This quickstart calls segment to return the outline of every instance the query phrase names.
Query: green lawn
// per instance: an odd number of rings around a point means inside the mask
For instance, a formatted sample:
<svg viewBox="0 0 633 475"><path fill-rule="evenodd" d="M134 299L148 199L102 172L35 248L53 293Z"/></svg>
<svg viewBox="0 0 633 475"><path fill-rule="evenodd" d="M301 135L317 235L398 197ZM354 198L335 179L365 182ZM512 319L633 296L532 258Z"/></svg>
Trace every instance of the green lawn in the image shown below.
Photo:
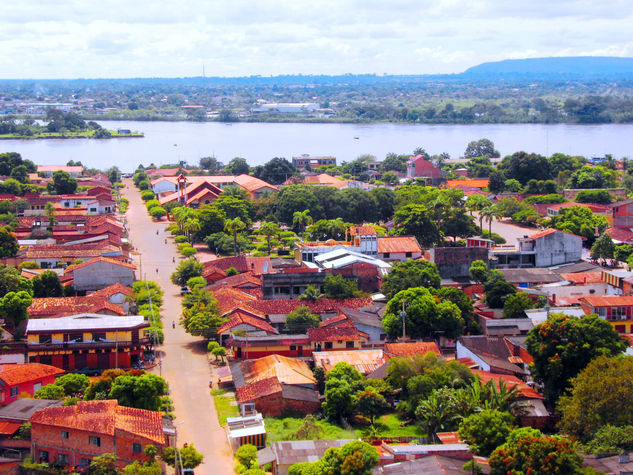
<svg viewBox="0 0 633 475"><path fill-rule="evenodd" d="M227 417L240 416L239 408L235 399L234 393L227 394L227 391L222 389L218 389L210 391L214 399L214 403L218 417L219 423L225 426Z"/></svg>
<svg viewBox="0 0 633 475"><path fill-rule="evenodd" d="M380 437L424 437L425 433L416 425L411 425L400 427L401 421L396 414L387 414L376 421L377 433L372 432L369 426L358 426L351 430L347 430L341 427L322 420L317 420L316 425L321 429L320 435L313 438L322 439L344 439L367 438L373 435ZM265 424L269 441L292 440L293 435L305 419L290 417L283 418L273 417L266 417Z"/></svg>

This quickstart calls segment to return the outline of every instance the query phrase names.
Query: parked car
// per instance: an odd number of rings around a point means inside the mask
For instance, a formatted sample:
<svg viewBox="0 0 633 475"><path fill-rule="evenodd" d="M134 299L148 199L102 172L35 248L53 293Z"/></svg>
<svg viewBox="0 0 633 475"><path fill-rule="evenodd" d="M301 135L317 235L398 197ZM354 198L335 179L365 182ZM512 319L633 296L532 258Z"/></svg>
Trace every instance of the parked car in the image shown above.
<svg viewBox="0 0 633 475"><path fill-rule="evenodd" d="M185 295L191 292L187 286L182 286L180 290L181 295Z"/></svg>

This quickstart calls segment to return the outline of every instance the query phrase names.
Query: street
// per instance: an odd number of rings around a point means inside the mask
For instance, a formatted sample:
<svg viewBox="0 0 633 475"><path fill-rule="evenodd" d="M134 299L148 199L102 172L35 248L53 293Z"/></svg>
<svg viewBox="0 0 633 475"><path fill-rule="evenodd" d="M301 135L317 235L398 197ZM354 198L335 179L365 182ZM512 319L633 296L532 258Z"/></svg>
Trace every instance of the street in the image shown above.
<svg viewBox="0 0 633 475"><path fill-rule="evenodd" d="M170 282L170 276L180 259L170 234L164 231L166 221L156 222L151 220L136 188L131 179L125 179L121 195L130 201L126 215L130 241L138 255L133 255L139 277L157 282L164 291L162 311L165 343L157 348L163 355L161 367L157 366L154 371L167 379L175 408L175 423L178 433L178 445L191 442L204 456L204 463L195 470L196 474L232 474L234 467L233 456L224 430L219 424L209 387L211 375L203 340L189 335L178 324L181 308L180 288ZM172 322L176 322L176 328L172 329Z"/></svg>

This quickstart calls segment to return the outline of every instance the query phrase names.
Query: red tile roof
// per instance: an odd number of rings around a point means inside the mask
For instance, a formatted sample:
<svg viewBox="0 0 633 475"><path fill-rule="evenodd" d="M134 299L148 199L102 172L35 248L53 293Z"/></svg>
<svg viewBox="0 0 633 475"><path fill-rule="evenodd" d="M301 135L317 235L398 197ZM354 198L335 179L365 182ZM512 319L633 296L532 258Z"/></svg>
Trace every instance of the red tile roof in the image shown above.
<svg viewBox="0 0 633 475"><path fill-rule="evenodd" d="M483 384L493 381L499 388L500 381L503 381L508 389L517 386L518 390L522 397L530 399L545 399L537 391L530 387L521 380L515 376L503 374L495 374L485 371L474 369L470 370L478 377Z"/></svg>
<svg viewBox="0 0 633 475"><path fill-rule="evenodd" d="M244 273L226 277L215 282L211 285L206 288L209 290L213 290L222 286L225 286L234 288L238 288L242 286L250 286L261 287L261 278L256 277L250 272Z"/></svg>
<svg viewBox="0 0 633 475"><path fill-rule="evenodd" d="M396 343L385 343L384 351L388 356L397 357L403 357L408 358L427 353L428 352L432 352L438 355L442 355L435 342L398 342Z"/></svg>
<svg viewBox="0 0 633 475"><path fill-rule="evenodd" d="M260 275L264 273L269 273L274 272L270 257L240 256L236 256L234 257L226 257L204 262L205 267L214 266L224 271L231 267L235 268L240 273L251 272L255 275Z"/></svg>
<svg viewBox="0 0 633 475"><path fill-rule="evenodd" d="M633 296L586 296L579 298L579 300L588 304L593 307L602 307L625 306L633 306Z"/></svg>
<svg viewBox="0 0 633 475"><path fill-rule="evenodd" d="M221 314L224 314L234 309L241 307L245 307L247 303L251 303L257 300L257 298L239 290L228 287L222 287L212 292L217 301Z"/></svg>
<svg viewBox="0 0 633 475"><path fill-rule="evenodd" d="M0 434L3 435L13 435L19 429L22 424L20 423L8 422L4 421L0 421Z"/></svg>
<svg viewBox="0 0 633 475"><path fill-rule="evenodd" d="M244 324L271 333L278 334L277 330L273 327L264 319L242 309L238 309L231 313L231 320L225 323L218 328L217 333L222 334L237 326Z"/></svg>
<svg viewBox="0 0 633 475"><path fill-rule="evenodd" d="M37 381L50 376L54 376L65 373L64 371L56 367L38 363L28 363L26 364L6 364L0 365L0 380L4 381L8 386L12 386L32 381Z"/></svg>
<svg viewBox="0 0 633 475"><path fill-rule="evenodd" d="M618 227L609 227L605 232L615 241L624 242L628 242L633 241L633 232L627 229Z"/></svg>
<svg viewBox="0 0 633 475"><path fill-rule="evenodd" d="M334 317L322 321L319 327L324 328L344 326L354 326L354 324L345 314L341 314Z"/></svg>
<svg viewBox="0 0 633 475"><path fill-rule="evenodd" d="M257 381L251 384L246 385L236 389L236 394L238 402L241 403L250 402L263 397L269 396L282 391L282 387L277 377L273 376L268 378Z"/></svg>
<svg viewBox="0 0 633 475"><path fill-rule="evenodd" d="M106 435L114 436L116 431L123 431L132 435L148 439L160 445L166 445L166 438L163 430L162 413L155 411L119 406L117 400L103 400L101 401L79 401L76 406L65 406L51 407L35 412L29 421L33 424L37 424Z"/></svg>
<svg viewBox="0 0 633 475"><path fill-rule="evenodd" d="M583 284L602 283L602 276L601 272L581 272L579 273L568 273L560 274L563 279L570 282L577 284Z"/></svg>
<svg viewBox="0 0 633 475"><path fill-rule="evenodd" d="M305 306L309 308L312 313L320 314L329 313L337 313L341 307L345 307L355 309L371 305L373 302L370 297L365 298L339 299L331 299L323 298L316 301L282 300L259 300L248 303L247 308L256 310L266 315L277 314L287 314L301 306Z"/></svg>
<svg viewBox="0 0 633 475"><path fill-rule="evenodd" d="M468 180L446 180L446 188L484 188L488 187L489 183L489 179L472 179Z"/></svg>
<svg viewBox="0 0 633 475"><path fill-rule="evenodd" d="M66 297L34 298L27 311L31 318L46 317L57 317L66 316L83 313L97 313L101 311L106 310L112 314L123 316L125 312L122 307L111 303L104 297L91 295L80 297Z"/></svg>
<svg viewBox="0 0 633 475"><path fill-rule="evenodd" d="M306 331L311 342L340 341L355 341L359 340L363 337L368 338L367 334L361 332L354 327L340 326L328 327L310 328Z"/></svg>
<svg viewBox="0 0 633 475"><path fill-rule="evenodd" d="M90 296L96 296L100 297L109 298L116 294L120 293L126 295L132 295L134 292L132 288L117 282L117 283L111 285L90 294Z"/></svg>
<svg viewBox="0 0 633 475"><path fill-rule="evenodd" d="M312 372L308 366L304 361L275 354L253 360L248 360L241 363L240 366L245 384L251 384L260 380L269 378L274 376L278 379L280 383L295 385L313 385L316 381Z"/></svg>
<svg viewBox="0 0 633 475"><path fill-rule="evenodd" d="M274 190L278 190L278 187L258 178L249 175L243 174L234 177L234 182L243 188L252 193L263 188L269 188Z"/></svg>
<svg viewBox="0 0 633 475"><path fill-rule="evenodd" d="M417 253L421 253L422 250L417 240L414 236L399 236L397 237L379 237L377 241L378 253L404 253L408 252Z"/></svg>

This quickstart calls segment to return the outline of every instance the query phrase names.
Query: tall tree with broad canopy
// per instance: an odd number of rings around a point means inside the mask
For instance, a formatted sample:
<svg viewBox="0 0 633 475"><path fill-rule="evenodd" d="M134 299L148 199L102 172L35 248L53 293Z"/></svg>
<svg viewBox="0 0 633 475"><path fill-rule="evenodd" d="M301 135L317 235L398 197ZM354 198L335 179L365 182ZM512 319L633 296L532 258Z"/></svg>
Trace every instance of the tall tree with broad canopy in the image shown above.
<svg viewBox="0 0 633 475"><path fill-rule="evenodd" d="M596 261L600 259L604 260L613 258L615 253L615 245L612 239L608 234L604 233L596 240L591 248L591 257Z"/></svg>
<svg viewBox="0 0 633 475"><path fill-rule="evenodd" d="M402 335L402 318L400 314L404 306L406 327L406 335L410 338L436 338L440 336L453 339L458 337L463 333L464 322L459 309L452 301L438 301L425 287L418 287L398 292L388 303L382 322L383 328L390 337L395 338Z"/></svg>
<svg viewBox="0 0 633 475"><path fill-rule="evenodd" d="M411 235L415 236L421 246L425 247L429 247L437 242L439 230L437 223L431 218L431 214L426 206L421 204L408 204L399 208L394 215L394 227L392 234L396 236L400 236Z"/></svg>
<svg viewBox="0 0 633 475"><path fill-rule="evenodd" d="M72 194L76 192L77 186L77 180L64 171L59 170L54 172L53 177L53 181L48 183L47 186L49 193L53 193L58 195L63 194Z"/></svg>
<svg viewBox="0 0 633 475"><path fill-rule="evenodd" d="M250 169L247 162L244 158L238 157L234 157L224 169L223 171L228 174L235 175L248 174Z"/></svg>
<svg viewBox="0 0 633 475"><path fill-rule="evenodd" d="M461 439L468 444L470 449L475 455L488 456L499 446L505 443L514 422L514 418L510 413L487 409L471 415L463 419L459 426L459 435Z"/></svg>
<svg viewBox="0 0 633 475"><path fill-rule="evenodd" d="M383 279L382 291L389 299L399 292L414 287L430 287L439 288L441 279L435 264L428 261L420 260L408 260L406 261L393 263L389 273Z"/></svg>
<svg viewBox="0 0 633 475"><path fill-rule="evenodd" d="M312 313L308 307L301 306L288 314L285 325L287 330L292 334L305 334L308 328L315 328L319 326L321 319L319 315Z"/></svg>
<svg viewBox="0 0 633 475"><path fill-rule="evenodd" d="M464 153L464 157L467 158L484 157L495 158L500 156L499 152L494 148L494 143L490 140L486 138L481 139L476 141L472 141L468 144L466 149Z"/></svg>
<svg viewBox="0 0 633 475"><path fill-rule="evenodd" d="M526 341L526 346L534 361L531 367L531 372L534 379L545 386L544 394L549 404L554 404L559 398L570 386L570 380L586 367L589 362L598 356L614 356L623 352L628 347L626 343L607 321L600 318L596 315L588 315L579 319L561 314L554 313L543 323L529 331Z"/></svg>
<svg viewBox="0 0 633 475"><path fill-rule="evenodd" d="M188 280L193 277L197 277L202 275L204 268L203 264L193 259L188 259L181 262L176 269L176 270L171 276L171 281L175 284L181 286L181 287L186 285Z"/></svg>
<svg viewBox="0 0 633 475"><path fill-rule="evenodd" d="M5 227L0 227L0 257L12 257L17 255L19 249L19 245L16 237Z"/></svg>

